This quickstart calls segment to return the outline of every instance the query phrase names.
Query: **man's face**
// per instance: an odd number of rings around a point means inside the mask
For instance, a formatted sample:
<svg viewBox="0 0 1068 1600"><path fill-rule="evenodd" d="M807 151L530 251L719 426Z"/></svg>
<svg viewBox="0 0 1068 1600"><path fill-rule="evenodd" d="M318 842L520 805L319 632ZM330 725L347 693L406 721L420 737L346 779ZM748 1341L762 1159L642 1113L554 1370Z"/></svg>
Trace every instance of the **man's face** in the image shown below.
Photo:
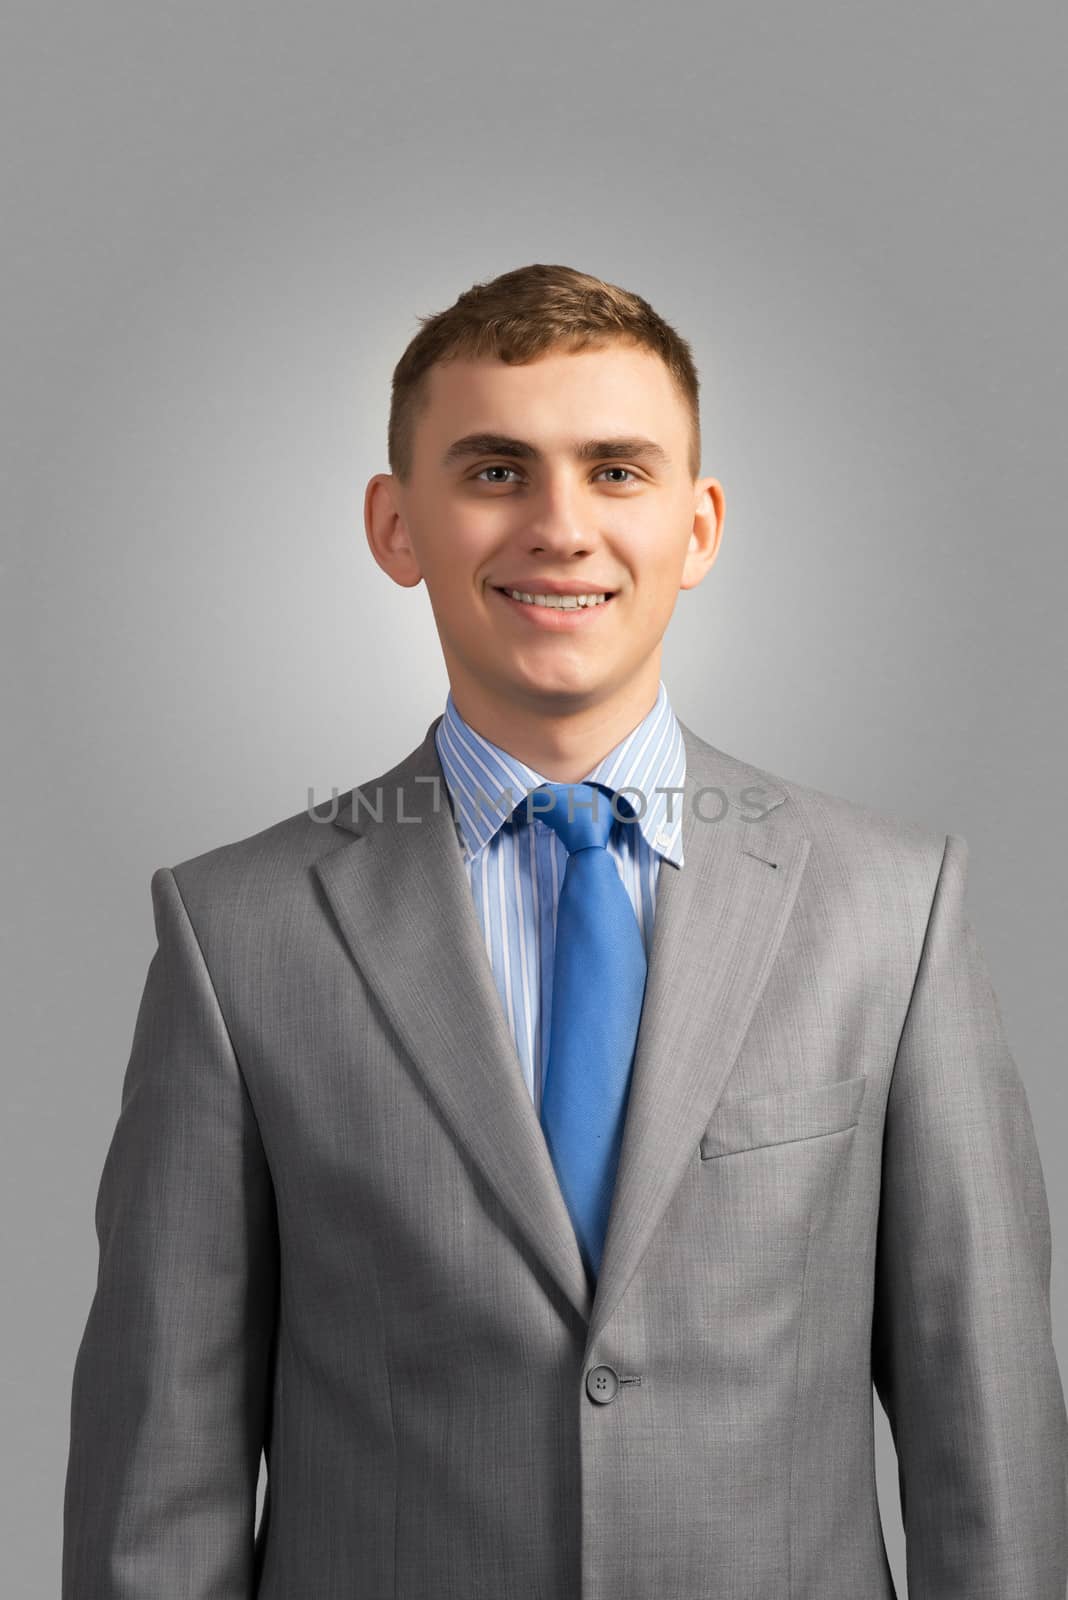
<svg viewBox="0 0 1068 1600"><path fill-rule="evenodd" d="M401 584L425 579L454 693L484 703L557 713L595 703L639 685L655 696L662 638L680 591L698 584L716 554L722 525L722 492L715 479L692 480L688 471L689 416L662 361L649 351L618 342L576 353L552 352L527 365L511 366L496 360L457 360L430 370L428 406L416 423L412 480L406 487L382 475L367 486L366 521L374 558ZM602 604L560 610L516 600L502 591L544 592L558 585L609 599ZM389 486L387 497L376 493L375 482Z"/></svg>

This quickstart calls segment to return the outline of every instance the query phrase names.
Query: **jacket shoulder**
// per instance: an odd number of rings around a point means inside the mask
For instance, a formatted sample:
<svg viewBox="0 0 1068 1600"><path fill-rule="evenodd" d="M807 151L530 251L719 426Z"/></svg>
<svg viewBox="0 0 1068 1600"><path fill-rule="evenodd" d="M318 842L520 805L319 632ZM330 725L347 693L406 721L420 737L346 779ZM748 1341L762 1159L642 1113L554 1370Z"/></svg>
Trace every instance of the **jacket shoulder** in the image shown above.
<svg viewBox="0 0 1068 1600"><path fill-rule="evenodd" d="M968 860L965 840L887 810L763 769L755 769L757 780L784 792L785 802L769 815L789 817L795 829L809 839L806 874L809 895L814 897L824 918L842 914L862 930L882 929L906 938L910 951L918 956L951 842L955 839L961 864Z"/></svg>
<svg viewBox="0 0 1068 1600"><path fill-rule="evenodd" d="M852 877L866 869L903 872L910 878L915 874L928 892L933 890L947 846L947 833L915 820L839 793L822 789L766 767L747 762L697 741L716 772L728 776L728 792L739 797L737 804L743 816L748 805L752 828L757 832L764 816L795 828L810 840L810 851L828 873ZM957 839L965 851L965 841Z"/></svg>
<svg viewBox="0 0 1068 1600"><path fill-rule="evenodd" d="M224 842L170 866L189 916L201 928L209 921L219 926L249 923L250 918L285 920L287 915L306 905L318 892L314 863L353 842L353 830L348 820L354 795L403 780L414 771L423 771L433 759L433 738L440 716L430 723L421 742L385 772L360 782L322 802L282 818L250 834Z"/></svg>
<svg viewBox="0 0 1068 1600"><path fill-rule="evenodd" d="M881 850L899 854L917 854L925 858L935 857L940 861L944 852L947 834L915 820L868 804L854 798L781 777L773 778L787 791L797 817L813 841L834 840L868 850Z"/></svg>
<svg viewBox="0 0 1068 1600"><path fill-rule="evenodd" d="M276 821L248 835L221 843L170 866L187 911L195 922L231 911L244 917L285 900L309 886L314 862L341 846L347 838L332 823L344 795L336 801L325 802Z"/></svg>

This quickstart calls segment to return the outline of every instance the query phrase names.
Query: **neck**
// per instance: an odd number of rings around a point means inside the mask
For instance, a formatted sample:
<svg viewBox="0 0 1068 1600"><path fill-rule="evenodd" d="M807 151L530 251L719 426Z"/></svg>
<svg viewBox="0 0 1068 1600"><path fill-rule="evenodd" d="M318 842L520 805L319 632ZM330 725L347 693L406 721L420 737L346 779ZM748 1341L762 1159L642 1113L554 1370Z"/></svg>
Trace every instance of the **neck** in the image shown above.
<svg viewBox="0 0 1068 1600"><path fill-rule="evenodd" d="M660 679L659 655L639 677L614 694L594 700L581 700L570 694L502 697L486 693L483 687L456 674L450 674L451 694L457 709L470 728L554 783L577 783L641 722L656 703Z"/></svg>

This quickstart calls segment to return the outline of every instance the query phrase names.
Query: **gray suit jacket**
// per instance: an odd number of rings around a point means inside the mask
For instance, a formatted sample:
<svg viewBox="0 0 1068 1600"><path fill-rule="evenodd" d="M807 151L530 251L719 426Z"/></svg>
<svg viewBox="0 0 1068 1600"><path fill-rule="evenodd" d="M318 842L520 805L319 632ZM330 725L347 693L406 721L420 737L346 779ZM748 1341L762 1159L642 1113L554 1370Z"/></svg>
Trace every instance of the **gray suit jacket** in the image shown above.
<svg viewBox="0 0 1068 1600"><path fill-rule="evenodd" d="M1068 1562L1067 1418L1050 1329L1050 1218L1029 1107L965 907L967 846L747 766L685 729L684 868L662 866L648 981L611 1219L594 1296L494 984L433 742L434 721L416 751L325 821L303 813L151 877L157 936L97 1202L99 1280L75 1366L64 1518L63 1600L823 1600L884 1600L894 1594L880 1526L873 1462L873 1385L894 1429L913 1600L1063 1600ZM263 1518L254 1528L261 1446L269 1467Z"/></svg>

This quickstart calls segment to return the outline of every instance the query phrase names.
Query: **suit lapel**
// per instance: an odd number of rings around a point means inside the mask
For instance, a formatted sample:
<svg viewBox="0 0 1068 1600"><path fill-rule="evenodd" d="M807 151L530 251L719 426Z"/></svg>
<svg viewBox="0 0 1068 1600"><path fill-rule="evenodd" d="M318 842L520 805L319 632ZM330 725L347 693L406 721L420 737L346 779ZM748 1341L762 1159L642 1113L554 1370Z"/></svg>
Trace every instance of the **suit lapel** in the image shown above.
<svg viewBox="0 0 1068 1600"><path fill-rule="evenodd" d="M316 863L318 875L352 955L414 1065L418 1068L456 1139L478 1167L532 1250L586 1322L592 1301L579 1248L501 1003L479 923L433 735L440 717L430 727L421 746L395 768L358 791L364 799L340 806L335 825L357 836Z"/></svg>
<svg viewBox="0 0 1068 1600"><path fill-rule="evenodd" d="M317 873L349 950L452 1131L508 1212L514 1226L588 1326L588 1348L621 1298L680 1180L727 1080L788 923L809 850L784 791L680 725L686 749L682 869L661 862L651 952L617 1179L596 1294L591 1296L573 1228L501 1004L476 912L433 736L438 717L419 746L397 767L342 799L334 824L350 836L340 848L316 861Z"/></svg>
<svg viewBox="0 0 1068 1600"><path fill-rule="evenodd" d="M588 1351L618 1304L694 1154L731 1071L786 929L807 859L809 842L794 819L786 791L698 738L680 720L686 751L682 868L662 861L658 877L654 930L618 1170L587 1342Z"/></svg>

